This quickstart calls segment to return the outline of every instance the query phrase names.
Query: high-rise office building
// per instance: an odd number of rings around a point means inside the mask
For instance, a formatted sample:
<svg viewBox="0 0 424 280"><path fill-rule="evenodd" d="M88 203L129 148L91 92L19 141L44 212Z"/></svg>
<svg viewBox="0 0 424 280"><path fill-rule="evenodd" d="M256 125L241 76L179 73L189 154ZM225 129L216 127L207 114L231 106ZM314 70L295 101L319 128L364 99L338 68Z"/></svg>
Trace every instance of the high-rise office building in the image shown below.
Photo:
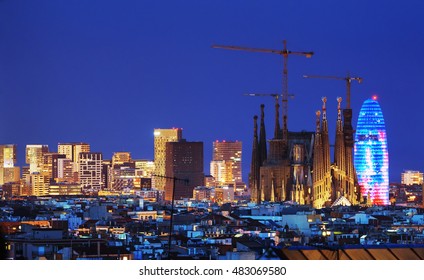
<svg viewBox="0 0 424 280"><path fill-rule="evenodd" d="M174 199L191 198L195 187L203 185L204 181L203 158L203 142L188 142L184 140L181 140L177 142L166 142L166 149L165 176L176 179L169 179L165 181L165 200L172 201L174 186L175 188Z"/></svg>
<svg viewBox="0 0 424 280"><path fill-rule="evenodd" d="M90 152L90 145L86 143L82 142L69 142L67 143L59 143L58 146L58 153L66 155L66 158L72 160L73 166L73 172L77 173L78 175L79 171L79 154L83 152L87 153Z"/></svg>
<svg viewBox="0 0 424 280"><path fill-rule="evenodd" d="M182 128L173 128L171 129L154 129L154 151L155 175L152 179L152 184L154 188L161 190L165 189L166 178L160 177L161 176L165 176L166 151L166 142L174 142L182 140Z"/></svg>
<svg viewBox="0 0 424 280"><path fill-rule="evenodd" d="M102 179L102 153L90 152L80 152L79 155L79 179L82 189L83 193L87 193L94 194L99 192L103 188Z"/></svg>
<svg viewBox="0 0 424 280"><path fill-rule="evenodd" d="M361 188L361 193L362 197L367 199L367 204L384 205L389 205L389 158L387 142L387 138L384 119L382 111L375 96L371 99L367 99L362 106L359 114L355 138L354 157L354 162L357 173L358 181Z"/></svg>
<svg viewBox="0 0 424 280"><path fill-rule="evenodd" d="M210 173L214 179L214 186L233 184L234 184L232 169L232 163L228 161L220 160L212 160L210 163Z"/></svg>
<svg viewBox="0 0 424 280"><path fill-rule="evenodd" d="M211 174L215 179L218 184L223 185L233 184L242 182L242 142L236 141L214 141L213 144L213 155L211 163Z"/></svg>
<svg viewBox="0 0 424 280"><path fill-rule="evenodd" d="M17 182L20 180L20 167L15 167L16 161L16 145L12 144L8 144L4 145L0 145L0 186L6 183Z"/></svg>
<svg viewBox="0 0 424 280"><path fill-rule="evenodd" d="M61 154L65 154L66 158L70 159L74 162L78 162L79 158L79 153L84 152L90 152L90 145L86 143L82 142L70 142L68 143L59 143L58 146L58 153Z"/></svg>
<svg viewBox="0 0 424 280"><path fill-rule="evenodd" d="M49 194L49 181L47 177L39 173L32 173L30 176L30 191L31 195L36 196L44 196Z"/></svg>
<svg viewBox="0 0 424 280"><path fill-rule="evenodd" d="M0 145L0 167L6 167L6 168L10 167L14 167L15 163L16 165L16 160L17 146L14 144L8 144L4 145Z"/></svg>
<svg viewBox="0 0 424 280"><path fill-rule="evenodd" d="M57 161L57 182L67 182L74 183L78 182L78 173L73 172L73 163L71 159L65 158L58 158Z"/></svg>
<svg viewBox="0 0 424 280"><path fill-rule="evenodd" d="M43 160L42 175L46 176L49 180L51 182L56 182L58 178L58 160L61 159L66 159L66 156L62 154L54 153L45 153L43 156Z"/></svg>
<svg viewBox="0 0 424 280"><path fill-rule="evenodd" d="M26 163L29 164L30 168L30 174L36 173L40 173L42 172L43 164L43 156L44 154L49 152L48 147L48 145L26 145Z"/></svg>
<svg viewBox="0 0 424 280"><path fill-rule="evenodd" d="M401 174L401 183L407 185L422 185L424 181L423 179L424 175L423 172L410 170L406 170L402 173Z"/></svg>

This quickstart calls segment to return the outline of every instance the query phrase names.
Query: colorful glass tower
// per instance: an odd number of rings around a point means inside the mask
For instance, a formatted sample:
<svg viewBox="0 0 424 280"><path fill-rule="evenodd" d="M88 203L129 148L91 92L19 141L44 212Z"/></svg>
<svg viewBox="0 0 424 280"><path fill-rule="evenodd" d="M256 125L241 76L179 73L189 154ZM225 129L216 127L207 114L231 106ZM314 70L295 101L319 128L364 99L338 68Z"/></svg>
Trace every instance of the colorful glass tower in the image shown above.
<svg viewBox="0 0 424 280"><path fill-rule="evenodd" d="M357 174L358 182L361 187L361 196L367 199L367 204L382 205L389 205L389 159L385 124L382 111L375 95L372 99L367 99L363 104L360 111L358 119L357 128L355 136L354 155L354 163Z"/></svg>

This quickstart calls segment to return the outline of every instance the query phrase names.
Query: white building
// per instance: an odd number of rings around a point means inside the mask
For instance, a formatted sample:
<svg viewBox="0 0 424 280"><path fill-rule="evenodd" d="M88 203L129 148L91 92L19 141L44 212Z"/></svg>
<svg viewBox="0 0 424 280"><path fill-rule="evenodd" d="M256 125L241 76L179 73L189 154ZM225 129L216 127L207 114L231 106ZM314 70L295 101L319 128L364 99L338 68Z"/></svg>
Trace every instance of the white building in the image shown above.
<svg viewBox="0 0 424 280"><path fill-rule="evenodd" d="M401 174L401 183L407 185L419 185L423 184L423 177L424 177L422 172L410 170L406 170L402 173Z"/></svg>

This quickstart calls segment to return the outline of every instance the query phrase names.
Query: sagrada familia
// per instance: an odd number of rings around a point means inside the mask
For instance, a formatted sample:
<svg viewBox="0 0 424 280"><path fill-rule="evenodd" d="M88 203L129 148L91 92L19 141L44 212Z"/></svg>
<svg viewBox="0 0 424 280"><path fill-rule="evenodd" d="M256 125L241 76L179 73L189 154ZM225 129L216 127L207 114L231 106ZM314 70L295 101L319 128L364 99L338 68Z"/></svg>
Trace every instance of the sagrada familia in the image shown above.
<svg viewBox="0 0 424 280"><path fill-rule="evenodd" d="M338 98L336 133L334 147L334 159L331 161L326 107L327 99L323 97L322 111L316 111L316 132L310 132L305 131L297 132L289 131L287 127L287 119L283 117L283 128L280 127L279 118L280 106L276 98L275 111L275 125L273 138L267 141L265 127L264 104L261 105L260 127L258 137L258 117L254 115L254 128L251 167L249 178L249 185L252 201L257 203L266 202L290 201L303 205L310 205L315 208L321 208L336 205L354 205L360 203L360 191L357 181L353 163L353 150L354 146L352 120L352 109L348 108L342 110L341 106L342 98Z"/></svg>

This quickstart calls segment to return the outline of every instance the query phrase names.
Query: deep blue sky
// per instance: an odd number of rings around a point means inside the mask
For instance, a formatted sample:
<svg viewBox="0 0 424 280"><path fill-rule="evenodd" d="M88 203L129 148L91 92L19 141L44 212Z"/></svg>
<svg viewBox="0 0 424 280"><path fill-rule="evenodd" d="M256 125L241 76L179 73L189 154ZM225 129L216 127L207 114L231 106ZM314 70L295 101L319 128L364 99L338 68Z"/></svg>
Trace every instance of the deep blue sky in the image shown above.
<svg viewBox="0 0 424 280"><path fill-rule="evenodd" d="M153 128L181 127L185 138L192 141L203 141L205 149L205 171L209 170L213 140L243 140L243 177L247 178L251 155L252 116L259 113L259 104L265 103L268 138L272 136L274 124L273 98L242 96L248 92L272 93L281 91L282 58L278 55L213 49L212 44L235 45L262 48L282 49L282 39L288 40L288 49L296 51L315 51L313 58L289 57L289 91L297 96L289 102L289 130L314 130L315 111L321 107L321 96L328 96L330 130L335 131L336 96L345 97L345 84L341 81L302 78L303 74L343 76L349 73L364 78L364 83L352 85L352 105L355 123L362 101L377 93L386 122L390 160L390 181L399 181L403 169L423 170L424 132L421 113L424 102L424 22L422 1L198 1L121 1L1 0L0 5L0 90L2 115L0 143L18 143L19 165L23 165L25 144L47 144L56 151L58 142L83 141L90 143L93 151L101 151L107 159L116 151L131 151L134 158L153 158Z"/></svg>

